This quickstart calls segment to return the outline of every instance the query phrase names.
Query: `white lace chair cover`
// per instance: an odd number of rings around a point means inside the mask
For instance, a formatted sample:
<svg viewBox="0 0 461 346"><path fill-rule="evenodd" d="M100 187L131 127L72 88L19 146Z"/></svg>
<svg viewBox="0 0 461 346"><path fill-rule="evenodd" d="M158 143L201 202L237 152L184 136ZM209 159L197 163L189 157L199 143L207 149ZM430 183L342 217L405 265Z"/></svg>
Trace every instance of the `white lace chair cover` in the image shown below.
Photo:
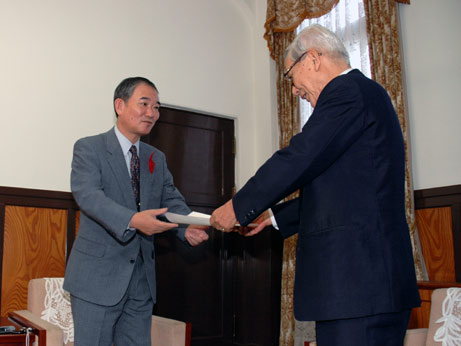
<svg viewBox="0 0 461 346"><path fill-rule="evenodd" d="M70 294L62 288L64 278L45 278L45 288L46 294L44 300L44 309L41 314L41 318L61 328L63 332L63 339L64 345L74 341L74 332L73 321L70 302Z"/></svg>
<svg viewBox="0 0 461 346"><path fill-rule="evenodd" d="M442 343L442 346L457 346L461 345L461 288L452 287L447 289L447 293L442 305L442 317L436 320L435 323L443 323L436 331L434 337L434 341Z"/></svg>

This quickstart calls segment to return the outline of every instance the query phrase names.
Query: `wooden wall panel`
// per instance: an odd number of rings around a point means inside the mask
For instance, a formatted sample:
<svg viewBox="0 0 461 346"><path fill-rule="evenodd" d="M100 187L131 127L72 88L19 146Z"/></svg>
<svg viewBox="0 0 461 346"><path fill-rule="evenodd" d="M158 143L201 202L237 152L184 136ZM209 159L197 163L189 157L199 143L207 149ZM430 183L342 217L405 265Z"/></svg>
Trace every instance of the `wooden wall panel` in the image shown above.
<svg viewBox="0 0 461 346"><path fill-rule="evenodd" d="M440 208L429 208L416 210L416 220L421 243L422 250L426 265L430 281L445 282L456 282L452 221L452 216L451 207L442 207Z"/></svg>
<svg viewBox="0 0 461 346"><path fill-rule="evenodd" d="M4 227L1 299L1 308L0 315L4 316L10 311L27 308L27 287L30 279L40 277L62 277L65 271L66 236L67 214L66 210L58 209L12 206L6 206L5 210Z"/></svg>
<svg viewBox="0 0 461 346"><path fill-rule="evenodd" d="M409 328L427 328L430 314L432 292L438 288L461 287L461 185L454 185L445 187L418 190L414 192L416 220L423 254L428 273L429 281L419 281L418 286L422 301L421 307L413 310Z"/></svg>

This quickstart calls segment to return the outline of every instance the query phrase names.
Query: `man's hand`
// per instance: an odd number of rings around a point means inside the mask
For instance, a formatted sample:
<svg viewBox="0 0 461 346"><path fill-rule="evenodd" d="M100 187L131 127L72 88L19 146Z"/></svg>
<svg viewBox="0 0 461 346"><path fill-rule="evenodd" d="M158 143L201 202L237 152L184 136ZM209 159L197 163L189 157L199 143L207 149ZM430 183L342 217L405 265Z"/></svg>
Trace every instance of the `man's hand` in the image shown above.
<svg viewBox="0 0 461 346"><path fill-rule="evenodd" d="M219 208L214 211L211 216L210 221L211 225L216 229L225 232L231 232L234 228L237 221L232 202L232 200L230 200Z"/></svg>
<svg viewBox="0 0 461 346"><path fill-rule="evenodd" d="M209 227L207 226L194 225L190 225L186 230L185 235L186 239L189 243L192 246L196 246L209 239L209 237L206 231Z"/></svg>
<svg viewBox="0 0 461 346"><path fill-rule="evenodd" d="M167 208L160 209L151 209L142 211L134 214L130 222L129 228L134 228L147 235L151 235L163 232L179 226L177 225L179 224L163 222L157 219L156 216L164 214L167 210Z"/></svg>
<svg viewBox="0 0 461 346"><path fill-rule="evenodd" d="M257 234L262 231L265 227L270 226L272 226L272 223L271 216L268 210L265 211L251 223L258 224L256 227L252 228L245 228L243 234L243 235L248 236L252 236Z"/></svg>

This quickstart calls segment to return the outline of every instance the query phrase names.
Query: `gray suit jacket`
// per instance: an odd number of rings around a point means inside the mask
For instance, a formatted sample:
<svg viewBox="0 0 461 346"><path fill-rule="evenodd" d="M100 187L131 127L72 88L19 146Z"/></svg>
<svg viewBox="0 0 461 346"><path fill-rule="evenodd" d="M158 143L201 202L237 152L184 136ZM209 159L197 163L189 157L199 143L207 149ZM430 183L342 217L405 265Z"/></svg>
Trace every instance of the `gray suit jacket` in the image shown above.
<svg viewBox="0 0 461 346"><path fill-rule="evenodd" d="M155 304L156 296L154 238L126 228L136 211L136 204L126 163L114 129L105 133L80 139L75 144L72 164L71 189L74 197L80 208L80 222L78 234L73 246L67 265L64 284L64 288L76 297L94 303L107 306L114 305L120 301L127 289L139 250L142 253L152 296ZM191 211L185 203L184 198L174 186L172 176L167 167L164 154L152 146L141 142L139 151L140 163L140 194L141 210L167 207L169 211L187 215ZM176 230L178 237L184 241L184 229Z"/></svg>

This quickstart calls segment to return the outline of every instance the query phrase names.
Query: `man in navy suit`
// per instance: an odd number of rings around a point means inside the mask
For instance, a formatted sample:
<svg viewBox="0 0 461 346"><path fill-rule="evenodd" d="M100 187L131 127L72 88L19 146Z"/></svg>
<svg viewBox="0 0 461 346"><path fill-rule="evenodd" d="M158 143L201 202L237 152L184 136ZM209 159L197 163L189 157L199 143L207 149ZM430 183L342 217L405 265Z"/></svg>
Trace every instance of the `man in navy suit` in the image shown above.
<svg viewBox="0 0 461 346"><path fill-rule="evenodd" d="M292 83L292 93L312 103L314 111L300 133L292 138L289 146L276 152L256 173L233 198L213 213L211 220L213 227L229 232L237 221L244 227L261 214L259 226L248 234L255 234L272 223L285 238L297 233L299 237L297 245L294 308L295 317L302 321L315 321L318 346L345 346L402 345L412 308L420 305L404 202L405 154L401 129L389 96L381 86L364 76L360 71L351 69L348 54L338 36L317 24L303 30L288 47L285 62L285 75ZM285 203L276 203L300 188L300 197ZM268 217L267 208L272 210L273 218Z"/></svg>
<svg viewBox="0 0 461 346"><path fill-rule="evenodd" d="M150 81L140 76L123 80L116 89L114 95L114 107L117 118L116 126L105 133L80 139L75 143L72 163L71 184L72 193L80 208L80 222L78 234L73 246L66 269L64 288L70 292L76 346L112 345L129 346L150 346L150 331L152 310L156 297L154 234L170 230L175 231L180 239L194 246L208 239L203 227L190 226L186 229L177 229L178 225L160 221L157 217L168 210L181 214L191 213L183 198L175 187L163 153L154 147L140 141L140 137L149 133L158 119L160 106L157 87Z"/></svg>

